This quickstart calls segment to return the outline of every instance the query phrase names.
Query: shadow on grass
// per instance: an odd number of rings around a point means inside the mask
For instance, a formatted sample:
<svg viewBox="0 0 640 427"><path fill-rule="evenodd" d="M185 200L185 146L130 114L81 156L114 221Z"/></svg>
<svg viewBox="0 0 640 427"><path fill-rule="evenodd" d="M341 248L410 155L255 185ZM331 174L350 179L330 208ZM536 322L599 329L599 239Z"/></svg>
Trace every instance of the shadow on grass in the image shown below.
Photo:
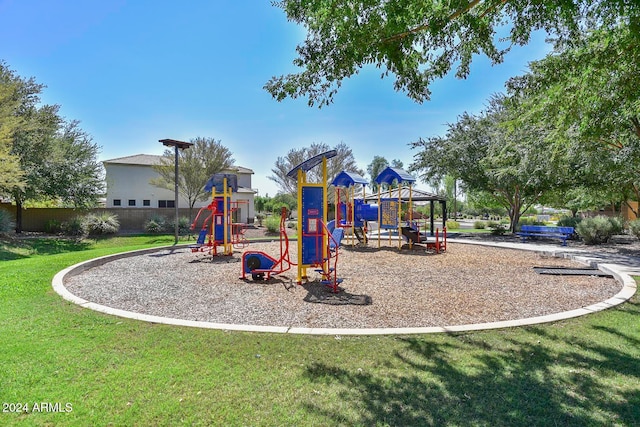
<svg viewBox="0 0 640 427"><path fill-rule="evenodd" d="M306 409L323 417L331 424L427 426L432 425L586 426L593 425L636 425L640 419L640 367L637 337L604 326L590 326L593 336L570 336L565 332L552 334L545 327L529 328L515 333L455 335L443 340L430 337L399 338L405 345L385 363L390 368L387 372L346 369L326 362L316 362L307 368L306 375L319 387L328 385L338 390L339 402L305 401Z"/></svg>
<svg viewBox="0 0 640 427"><path fill-rule="evenodd" d="M75 239L53 238L32 238L23 240L13 239L10 241L6 240L0 241L0 260L14 260L27 258L37 255L49 255L87 250L92 246L91 242L81 241Z"/></svg>

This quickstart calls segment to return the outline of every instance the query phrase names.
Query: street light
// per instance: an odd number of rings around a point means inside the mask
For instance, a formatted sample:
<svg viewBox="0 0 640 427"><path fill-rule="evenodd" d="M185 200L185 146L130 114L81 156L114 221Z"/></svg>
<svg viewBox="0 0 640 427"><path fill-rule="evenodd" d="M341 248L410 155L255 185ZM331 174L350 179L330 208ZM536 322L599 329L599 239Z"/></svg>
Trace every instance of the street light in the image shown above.
<svg viewBox="0 0 640 427"><path fill-rule="evenodd" d="M187 149L194 145L193 143L186 142L169 139L163 139L159 140L164 146L174 147L175 151L175 160L174 164L175 176L175 200L174 204L175 208L175 244L179 243L178 242L179 236L179 203L178 180L178 153L179 149Z"/></svg>

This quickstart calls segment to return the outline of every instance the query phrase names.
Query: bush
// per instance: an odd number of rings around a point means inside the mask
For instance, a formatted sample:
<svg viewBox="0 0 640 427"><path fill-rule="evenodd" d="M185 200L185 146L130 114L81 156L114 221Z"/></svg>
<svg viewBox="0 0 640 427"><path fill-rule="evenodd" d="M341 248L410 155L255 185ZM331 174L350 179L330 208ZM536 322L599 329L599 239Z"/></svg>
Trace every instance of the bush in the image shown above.
<svg viewBox="0 0 640 427"><path fill-rule="evenodd" d="M446 223L447 230L455 229L459 229L460 227L460 226L459 222L452 220L447 220Z"/></svg>
<svg viewBox="0 0 640 427"><path fill-rule="evenodd" d="M165 217L155 215L146 221L144 227L146 232L150 234L159 234L163 233L167 231L167 221Z"/></svg>
<svg viewBox="0 0 640 427"><path fill-rule="evenodd" d="M15 229L15 223L12 216L7 210L1 209L0 210L0 233L6 233L11 231Z"/></svg>
<svg viewBox="0 0 640 427"><path fill-rule="evenodd" d="M507 228L506 224L494 222L491 222L488 226L491 230L491 234L494 235L503 235L507 232Z"/></svg>
<svg viewBox="0 0 640 427"><path fill-rule="evenodd" d="M482 221L475 221L474 224L474 229L477 229L481 230L486 228L487 224L486 222Z"/></svg>
<svg viewBox="0 0 640 427"><path fill-rule="evenodd" d="M279 232L280 226L280 217L278 216L273 215L266 218L265 225L267 229L267 231L271 233L275 233Z"/></svg>
<svg viewBox="0 0 640 427"><path fill-rule="evenodd" d="M62 224L62 229L63 233L69 236L84 237L88 235L87 228L85 222L81 217L77 216L67 221Z"/></svg>
<svg viewBox="0 0 640 427"><path fill-rule="evenodd" d="M117 215L106 212L96 214L88 214L83 219L87 231L89 235L99 235L116 234L119 230L120 224Z"/></svg>
<svg viewBox="0 0 640 427"><path fill-rule="evenodd" d="M179 234L182 235L188 235L191 231L190 226L191 228L191 222L190 218L182 216L184 217L178 217L178 224ZM173 230L175 233L175 225L171 224Z"/></svg>
<svg viewBox="0 0 640 427"><path fill-rule="evenodd" d="M45 222L44 227L44 231L49 234L57 234L61 232L62 232L62 223L59 221L54 219L50 219Z"/></svg>
<svg viewBox="0 0 640 427"><path fill-rule="evenodd" d="M615 234L619 233L621 229L621 221L616 218L611 218L603 216L598 216L596 217L583 219L577 226L575 231L583 240L587 244L599 244L606 243Z"/></svg>
<svg viewBox="0 0 640 427"><path fill-rule="evenodd" d="M557 222L557 226L562 227L571 227L576 228L578 224L582 221L582 217L576 217L562 216Z"/></svg>
<svg viewBox="0 0 640 427"><path fill-rule="evenodd" d="M624 230L624 222L622 218L618 217L608 217L609 220L612 226L612 230L613 234L622 234Z"/></svg>
<svg viewBox="0 0 640 427"><path fill-rule="evenodd" d="M634 235L636 238L640 239L640 219L635 219L637 220L630 221L628 225L629 230L630 234Z"/></svg>

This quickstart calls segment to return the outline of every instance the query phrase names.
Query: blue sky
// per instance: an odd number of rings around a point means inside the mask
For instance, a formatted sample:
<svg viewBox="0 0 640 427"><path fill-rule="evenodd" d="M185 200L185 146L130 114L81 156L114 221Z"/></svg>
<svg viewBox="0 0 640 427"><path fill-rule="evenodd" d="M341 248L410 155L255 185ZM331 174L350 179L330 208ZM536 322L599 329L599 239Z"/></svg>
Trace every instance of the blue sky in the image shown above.
<svg viewBox="0 0 640 427"><path fill-rule="evenodd" d="M432 85L432 101L418 104L393 90L393 78L380 79L379 70L367 69L345 82L332 105L321 109L308 107L305 99L276 101L262 88L271 76L294 72L295 46L304 39L304 29L286 20L285 14L268 0L168 1L0 0L0 57L21 77L30 77L47 86L42 95L43 103L61 105L61 114L70 120L77 120L101 148L100 160L142 153L162 154L164 147L157 140L165 138L187 140L199 136L217 138L233 152L236 164L254 169L253 185L261 195L275 195L277 187L268 177L278 156L284 156L292 148L323 142L331 146L344 142L350 146L363 171L376 155L401 160L407 168L415 154L407 144L418 139L443 134L447 123L454 122L462 112L479 112L491 94L502 91L508 77L525 73L529 61L540 59L549 51L542 34L537 34L528 46L514 49L503 64L492 67L485 58L476 58L469 79L460 80L450 76Z"/></svg>

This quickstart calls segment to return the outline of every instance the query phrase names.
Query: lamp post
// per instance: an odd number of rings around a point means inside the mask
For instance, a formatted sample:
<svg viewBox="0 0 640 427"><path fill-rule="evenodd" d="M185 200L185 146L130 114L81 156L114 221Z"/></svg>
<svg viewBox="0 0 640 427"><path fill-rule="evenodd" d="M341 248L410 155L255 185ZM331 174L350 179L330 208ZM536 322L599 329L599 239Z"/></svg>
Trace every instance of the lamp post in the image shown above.
<svg viewBox="0 0 640 427"><path fill-rule="evenodd" d="M186 149L190 148L194 144L187 142L179 141L171 139L162 139L158 141L165 146L174 147L175 151L175 157L174 168L175 174L174 178L175 184L174 188L175 190L175 200L174 204L175 208L175 244L177 244L179 239L179 203L178 180L179 173L178 164L178 153L179 149Z"/></svg>

